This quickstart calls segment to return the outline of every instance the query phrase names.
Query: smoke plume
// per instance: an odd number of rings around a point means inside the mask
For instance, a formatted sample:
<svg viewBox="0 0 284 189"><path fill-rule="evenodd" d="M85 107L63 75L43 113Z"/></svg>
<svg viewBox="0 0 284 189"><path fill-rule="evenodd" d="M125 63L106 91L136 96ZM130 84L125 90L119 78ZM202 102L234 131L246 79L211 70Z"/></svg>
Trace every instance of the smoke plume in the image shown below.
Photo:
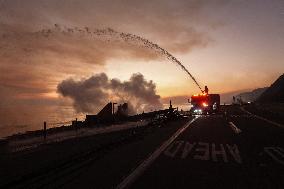
<svg viewBox="0 0 284 189"><path fill-rule="evenodd" d="M92 76L88 78L82 79L77 81L72 78L67 79L58 84L57 90L62 96L71 98L73 100L73 104L74 108L77 112L90 113L98 112L106 103L110 101L120 103L126 102L130 105L132 114L138 113L144 111L148 111L161 108L160 96L156 94L156 87L155 83L151 80L147 81L142 74L138 73L132 75L128 81L121 81L118 79L110 79L105 73L101 73Z"/></svg>

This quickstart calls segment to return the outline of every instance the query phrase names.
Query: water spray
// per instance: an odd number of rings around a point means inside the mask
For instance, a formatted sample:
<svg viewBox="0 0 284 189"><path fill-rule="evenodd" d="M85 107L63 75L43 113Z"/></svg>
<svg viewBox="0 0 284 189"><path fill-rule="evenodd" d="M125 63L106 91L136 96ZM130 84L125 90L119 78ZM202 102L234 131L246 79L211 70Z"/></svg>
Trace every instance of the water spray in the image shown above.
<svg viewBox="0 0 284 189"><path fill-rule="evenodd" d="M123 39L128 40L136 40L142 42L145 46L145 47L157 50L159 53L165 56L171 61L177 64L181 67L181 69L185 71L195 83L199 88L202 92L202 90L200 85L195 78L181 62L166 50L158 45L146 39L136 35L127 33L128 34L122 33L120 33L120 35Z"/></svg>
<svg viewBox="0 0 284 189"><path fill-rule="evenodd" d="M110 28L104 29L97 29L92 31L87 26L83 29L75 27L76 28L66 28L62 29L59 25L55 24L56 31L57 31L61 32L65 34L67 33L71 34L76 32L81 34L85 34L93 36L94 35L101 38L106 37L107 40L111 40L115 39L122 40L128 43L133 43L137 45L140 45L148 49L150 49L154 50L160 54L161 55L166 57L167 59L181 67L182 70L185 71L198 87L203 93L201 86L200 85L195 78L183 64L169 52L157 44L150 41L149 40L137 35L129 33L119 32L114 30ZM46 29L39 32L42 33L46 36L49 36L54 31L51 29Z"/></svg>

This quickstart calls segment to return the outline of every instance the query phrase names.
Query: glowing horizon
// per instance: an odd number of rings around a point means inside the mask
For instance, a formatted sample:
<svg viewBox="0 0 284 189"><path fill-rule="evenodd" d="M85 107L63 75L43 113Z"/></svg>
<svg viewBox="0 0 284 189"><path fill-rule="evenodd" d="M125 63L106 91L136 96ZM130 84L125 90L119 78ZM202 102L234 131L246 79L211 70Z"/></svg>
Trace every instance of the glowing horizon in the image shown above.
<svg viewBox="0 0 284 189"><path fill-rule="evenodd" d="M146 84L153 83L153 96L158 95L161 101L170 98L187 97L200 91L189 76L177 66L155 52L134 44L97 38L85 35L79 32L71 35L66 32L55 32L50 34L48 29L53 28L54 32L60 28L67 31L71 28L75 28L89 32L93 29L99 29L112 28L118 31L138 35L159 45L177 58L192 74L202 86L207 85L211 93L227 93L254 89L268 86L284 72L284 26L283 1L279 0L267 1L262 0L242 1L221 1L217 0L207 1L184 0L172 1L85 1L59 2L55 0L46 1L36 0L19 1L15 0L0 1L0 91L1 103L0 112L6 125L12 122L21 122L25 117L20 114L27 114L32 118L33 113L39 110L49 110L55 108L59 109L64 106L74 109L72 101L57 93L57 87L61 82L71 78L77 81L83 78L87 79L99 73L105 73L109 79L117 78L122 83L129 80L134 73L141 73ZM20 115L15 115L14 111L18 111Z"/></svg>

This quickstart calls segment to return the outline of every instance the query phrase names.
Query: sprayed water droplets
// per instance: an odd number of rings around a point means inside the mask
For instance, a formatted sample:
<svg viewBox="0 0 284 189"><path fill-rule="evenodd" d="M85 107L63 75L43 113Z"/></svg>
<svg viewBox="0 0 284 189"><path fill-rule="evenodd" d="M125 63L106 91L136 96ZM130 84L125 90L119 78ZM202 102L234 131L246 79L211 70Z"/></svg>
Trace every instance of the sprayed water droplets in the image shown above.
<svg viewBox="0 0 284 189"><path fill-rule="evenodd" d="M178 65L182 70L186 72L198 87L201 91L202 90L200 85L195 78L183 64L169 52L157 44L150 41L140 36L134 34L121 32L116 31L111 28L101 29L96 29L91 31L90 27L80 28L76 27L72 28L62 27L57 24L55 24L55 29L45 29L38 32L36 32L42 34L46 37L50 37L54 32L58 32L64 34L64 35L71 34L76 34L85 35L98 38L107 42L115 41L119 41L129 43L143 47L151 50L165 57L172 62Z"/></svg>

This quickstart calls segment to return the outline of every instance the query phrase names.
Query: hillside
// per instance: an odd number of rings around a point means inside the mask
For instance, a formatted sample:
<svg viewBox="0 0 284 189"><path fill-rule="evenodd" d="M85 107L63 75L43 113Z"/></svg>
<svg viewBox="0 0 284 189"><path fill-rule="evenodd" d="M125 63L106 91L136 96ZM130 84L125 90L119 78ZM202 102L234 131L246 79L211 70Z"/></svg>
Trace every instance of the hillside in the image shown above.
<svg viewBox="0 0 284 189"><path fill-rule="evenodd" d="M248 102L252 102L257 100L268 88L269 87L265 87L261 88L258 88L248 92L244 92L239 94L235 96L237 100L238 99L240 98L243 100L241 101Z"/></svg>
<svg viewBox="0 0 284 189"><path fill-rule="evenodd" d="M284 103L284 74L282 74L266 91L261 94L257 100L257 102L266 103L270 102L279 103Z"/></svg>

